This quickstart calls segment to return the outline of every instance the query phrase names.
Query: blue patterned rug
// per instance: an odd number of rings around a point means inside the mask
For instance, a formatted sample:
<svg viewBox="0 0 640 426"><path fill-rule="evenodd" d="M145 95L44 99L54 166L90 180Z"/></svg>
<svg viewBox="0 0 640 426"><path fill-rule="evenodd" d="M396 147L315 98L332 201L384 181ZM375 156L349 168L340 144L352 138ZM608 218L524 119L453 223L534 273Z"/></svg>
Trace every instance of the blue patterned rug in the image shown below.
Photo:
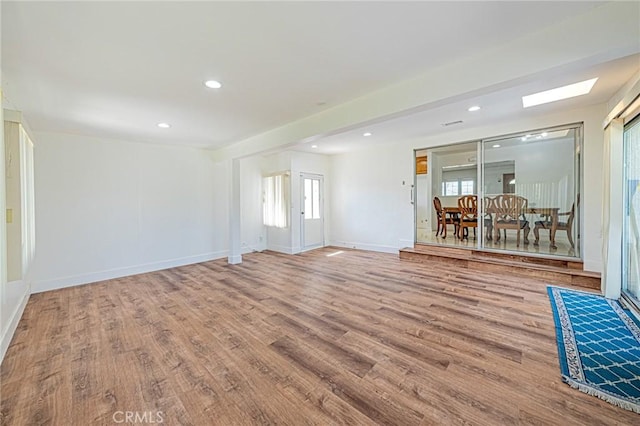
<svg viewBox="0 0 640 426"><path fill-rule="evenodd" d="M563 381L579 390L636 413L640 413L640 324L614 300L608 299L596 294L556 287L548 286L548 292L554 316L560 365Z"/></svg>

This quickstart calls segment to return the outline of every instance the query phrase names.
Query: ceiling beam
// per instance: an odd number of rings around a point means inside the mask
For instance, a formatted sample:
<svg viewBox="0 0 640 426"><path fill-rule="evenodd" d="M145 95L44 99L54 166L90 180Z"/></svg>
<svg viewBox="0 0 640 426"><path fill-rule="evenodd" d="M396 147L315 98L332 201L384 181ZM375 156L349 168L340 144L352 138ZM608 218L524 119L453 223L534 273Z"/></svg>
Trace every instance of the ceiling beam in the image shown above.
<svg viewBox="0 0 640 426"><path fill-rule="evenodd" d="M416 78L400 82L318 113L251 137L211 152L212 158L217 161L284 149L303 142L310 142L319 138L420 110L473 96L479 95L537 79L540 74L554 69L590 66L640 52L640 26L638 22L640 6L637 2L608 2L584 13L489 49L430 70Z"/></svg>

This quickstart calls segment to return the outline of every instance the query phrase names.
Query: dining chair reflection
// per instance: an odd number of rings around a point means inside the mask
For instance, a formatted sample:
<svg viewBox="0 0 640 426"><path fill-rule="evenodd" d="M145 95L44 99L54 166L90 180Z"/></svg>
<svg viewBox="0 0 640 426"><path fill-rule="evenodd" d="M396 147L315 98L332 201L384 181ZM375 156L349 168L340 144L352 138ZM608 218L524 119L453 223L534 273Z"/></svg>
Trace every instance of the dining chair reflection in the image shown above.
<svg viewBox="0 0 640 426"><path fill-rule="evenodd" d="M474 232L478 225L477 214L477 195L466 195L458 199L458 207L460 211L460 220L458 228L458 238L462 240L468 236L468 228L474 228ZM467 231L467 235L465 235L465 230Z"/></svg>

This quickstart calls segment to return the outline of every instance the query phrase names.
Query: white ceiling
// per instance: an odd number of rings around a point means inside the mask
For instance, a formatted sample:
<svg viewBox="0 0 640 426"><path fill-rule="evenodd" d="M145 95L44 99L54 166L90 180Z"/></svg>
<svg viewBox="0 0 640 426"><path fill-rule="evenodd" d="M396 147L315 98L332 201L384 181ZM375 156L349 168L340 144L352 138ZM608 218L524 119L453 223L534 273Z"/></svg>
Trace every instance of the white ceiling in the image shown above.
<svg viewBox="0 0 640 426"><path fill-rule="evenodd" d="M2 79L8 106L22 110L33 130L60 132L141 141L219 148L421 74L429 69L504 43L598 6L601 2L188 2L2 2ZM609 70L575 70L572 75L552 75L542 81L534 81L461 102L430 108L428 116L423 112L370 127L372 142L442 132L441 122L463 119L468 126L479 120L497 120L509 115L524 92L547 89L546 83L569 84L576 76L601 72L592 101L605 100L639 68L638 57L625 59ZM341 152L359 144L354 133L337 135L322 141L321 152ZM214 92L202 85L207 78L221 80L223 88ZM465 109L474 102L489 105L472 117ZM170 130L156 127L159 122L172 123Z"/></svg>
<svg viewBox="0 0 640 426"><path fill-rule="evenodd" d="M373 124L367 125L316 140L312 143L318 148L311 148L312 144L300 144L295 150L328 154L340 153L362 148L368 145L389 143L395 141L415 139L482 125L489 125L510 119L547 115L556 111L563 111L607 102L622 86L640 70L640 54L636 54L570 72L550 72L544 75L538 74L532 81L516 84L509 88L493 91L484 95L468 98L464 100L453 100L443 105L434 107L426 107L421 111ZM589 79L599 77L591 92L587 95L524 109L522 105L522 96ZM475 105L481 106L481 110L469 113L468 108ZM453 121L462 121L462 123L450 126L442 126ZM372 133L367 137L363 136L364 132Z"/></svg>

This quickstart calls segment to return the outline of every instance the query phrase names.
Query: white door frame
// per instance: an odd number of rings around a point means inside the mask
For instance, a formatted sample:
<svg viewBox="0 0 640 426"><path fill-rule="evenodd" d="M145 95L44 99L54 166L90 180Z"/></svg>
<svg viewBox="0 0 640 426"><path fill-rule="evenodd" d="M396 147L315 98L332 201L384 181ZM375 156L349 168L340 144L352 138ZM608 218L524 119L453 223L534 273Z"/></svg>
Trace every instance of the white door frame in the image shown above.
<svg viewBox="0 0 640 426"><path fill-rule="evenodd" d="M325 246L325 223L324 200L324 176L319 174L301 172L300 177L300 213L301 211L300 220L300 243L301 251L306 251ZM305 191L304 180L307 179L316 179L320 181L320 217L322 228L322 239L320 243L308 246L305 246Z"/></svg>

